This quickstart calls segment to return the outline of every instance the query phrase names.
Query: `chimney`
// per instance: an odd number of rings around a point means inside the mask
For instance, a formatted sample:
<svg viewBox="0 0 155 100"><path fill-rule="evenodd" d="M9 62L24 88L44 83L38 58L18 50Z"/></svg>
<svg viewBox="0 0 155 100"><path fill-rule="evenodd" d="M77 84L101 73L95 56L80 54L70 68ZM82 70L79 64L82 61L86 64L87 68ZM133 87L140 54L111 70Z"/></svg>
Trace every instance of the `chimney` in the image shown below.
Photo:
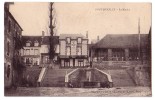
<svg viewBox="0 0 155 100"><path fill-rule="evenodd" d="M42 37L46 36L45 35L45 32L43 30L42 32Z"/></svg>
<svg viewBox="0 0 155 100"><path fill-rule="evenodd" d="M97 43L99 40L99 36L97 36Z"/></svg>
<svg viewBox="0 0 155 100"><path fill-rule="evenodd" d="M11 10L9 9L10 7L10 5L14 5L14 2L6 2L5 1L4 6L7 10Z"/></svg>
<svg viewBox="0 0 155 100"><path fill-rule="evenodd" d="M88 38L88 31L86 31L86 38Z"/></svg>
<svg viewBox="0 0 155 100"><path fill-rule="evenodd" d="M41 39L42 37L41 44L43 44L43 41L45 33L46 32L42 31L42 35Z"/></svg>

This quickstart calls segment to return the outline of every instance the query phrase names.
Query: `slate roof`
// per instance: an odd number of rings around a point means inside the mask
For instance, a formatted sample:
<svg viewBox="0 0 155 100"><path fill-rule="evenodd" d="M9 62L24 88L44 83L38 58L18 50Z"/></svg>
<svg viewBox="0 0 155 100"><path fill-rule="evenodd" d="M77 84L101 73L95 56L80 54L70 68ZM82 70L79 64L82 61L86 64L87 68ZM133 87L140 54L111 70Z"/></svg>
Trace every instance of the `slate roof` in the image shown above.
<svg viewBox="0 0 155 100"><path fill-rule="evenodd" d="M26 44L29 40L31 42L30 45L30 47L33 47L34 46L34 42L37 41L38 41L39 45L40 46L41 46L41 42L42 40L41 36L22 36L22 42L23 46L26 46Z"/></svg>
<svg viewBox="0 0 155 100"><path fill-rule="evenodd" d="M93 48L137 48L139 45L139 35L137 34L107 34L107 35L95 44L94 43ZM146 46L147 48L148 42L148 34L141 34L140 37L141 43L141 47L145 48Z"/></svg>
<svg viewBox="0 0 155 100"><path fill-rule="evenodd" d="M37 41L38 41L40 47L42 45L40 44L49 45L50 43L50 36L44 36L43 40L42 37L43 36L22 36L22 42L23 46L26 46L27 41L30 41L30 47L33 47L36 40ZM59 42L59 36L54 36L53 39L54 43L58 44Z"/></svg>
<svg viewBox="0 0 155 100"><path fill-rule="evenodd" d="M24 30L22 28L14 17L9 11L10 10L5 9L5 12L6 10L9 15L9 17L11 17L15 22L21 30L22 31Z"/></svg>
<svg viewBox="0 0 155 100"><path fill-rule="evenodd" d="M86 37L81 34L60 34L59 40L60 39L67 39L65 38L70 37L72 39L78 39L76 38L80 37L84 39L88 39Z"/></svg>

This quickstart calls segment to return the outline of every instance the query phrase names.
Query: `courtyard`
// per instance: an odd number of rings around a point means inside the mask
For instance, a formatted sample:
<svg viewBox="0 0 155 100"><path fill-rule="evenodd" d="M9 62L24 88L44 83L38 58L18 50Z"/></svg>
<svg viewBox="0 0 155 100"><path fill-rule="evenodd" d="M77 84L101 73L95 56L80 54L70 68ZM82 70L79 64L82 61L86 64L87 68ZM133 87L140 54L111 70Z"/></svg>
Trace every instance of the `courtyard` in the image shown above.
<svg viewBox="0 0 155 100"><path fill-rule="evenodd" d="M89 97L87 96L96 97L119 97L117 96L126 97L150 97L152 96L151 89L150 87L123 87L107 88L74 88L58 87L39 87L33 88L23 87L19 87L15 90L6 90L5 92L5 96L44 96L63 97L65 96L70 97Z"/></svg>

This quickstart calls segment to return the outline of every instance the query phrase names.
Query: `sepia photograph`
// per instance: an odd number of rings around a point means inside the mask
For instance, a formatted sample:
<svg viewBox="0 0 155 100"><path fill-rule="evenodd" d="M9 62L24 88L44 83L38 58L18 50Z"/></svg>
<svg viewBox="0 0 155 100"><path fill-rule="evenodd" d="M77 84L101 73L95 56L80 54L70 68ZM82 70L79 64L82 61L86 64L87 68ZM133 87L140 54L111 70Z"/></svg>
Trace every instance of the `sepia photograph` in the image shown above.
<svg viewBox="0 0 155 100"><path fill-rule="evenodd" d="M4 57L4 97L30 97L34 96L41 97L152 97L152 53L151 49L152 29L152 2L4 2Z"/></svg>

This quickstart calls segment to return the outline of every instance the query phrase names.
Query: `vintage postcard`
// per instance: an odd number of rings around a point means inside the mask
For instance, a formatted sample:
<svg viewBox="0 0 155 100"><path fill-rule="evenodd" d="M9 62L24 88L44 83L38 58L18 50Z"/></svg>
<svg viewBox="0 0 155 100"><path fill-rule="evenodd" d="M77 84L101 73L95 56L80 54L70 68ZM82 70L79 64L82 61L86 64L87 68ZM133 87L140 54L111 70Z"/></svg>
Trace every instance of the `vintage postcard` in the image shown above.
<svg viewBox="0 0 155 100"><path fill-rule="evenodd" d="M125 2L119 3L111 2L80 2L82 3L74 2L5 2L4 5L4 92L4 96L31 96L72 97L147 97L151 97L152 95L151 52L151 44L152 12L152 4L148 2L142 3L143 2L132 3Z"/></svg>

